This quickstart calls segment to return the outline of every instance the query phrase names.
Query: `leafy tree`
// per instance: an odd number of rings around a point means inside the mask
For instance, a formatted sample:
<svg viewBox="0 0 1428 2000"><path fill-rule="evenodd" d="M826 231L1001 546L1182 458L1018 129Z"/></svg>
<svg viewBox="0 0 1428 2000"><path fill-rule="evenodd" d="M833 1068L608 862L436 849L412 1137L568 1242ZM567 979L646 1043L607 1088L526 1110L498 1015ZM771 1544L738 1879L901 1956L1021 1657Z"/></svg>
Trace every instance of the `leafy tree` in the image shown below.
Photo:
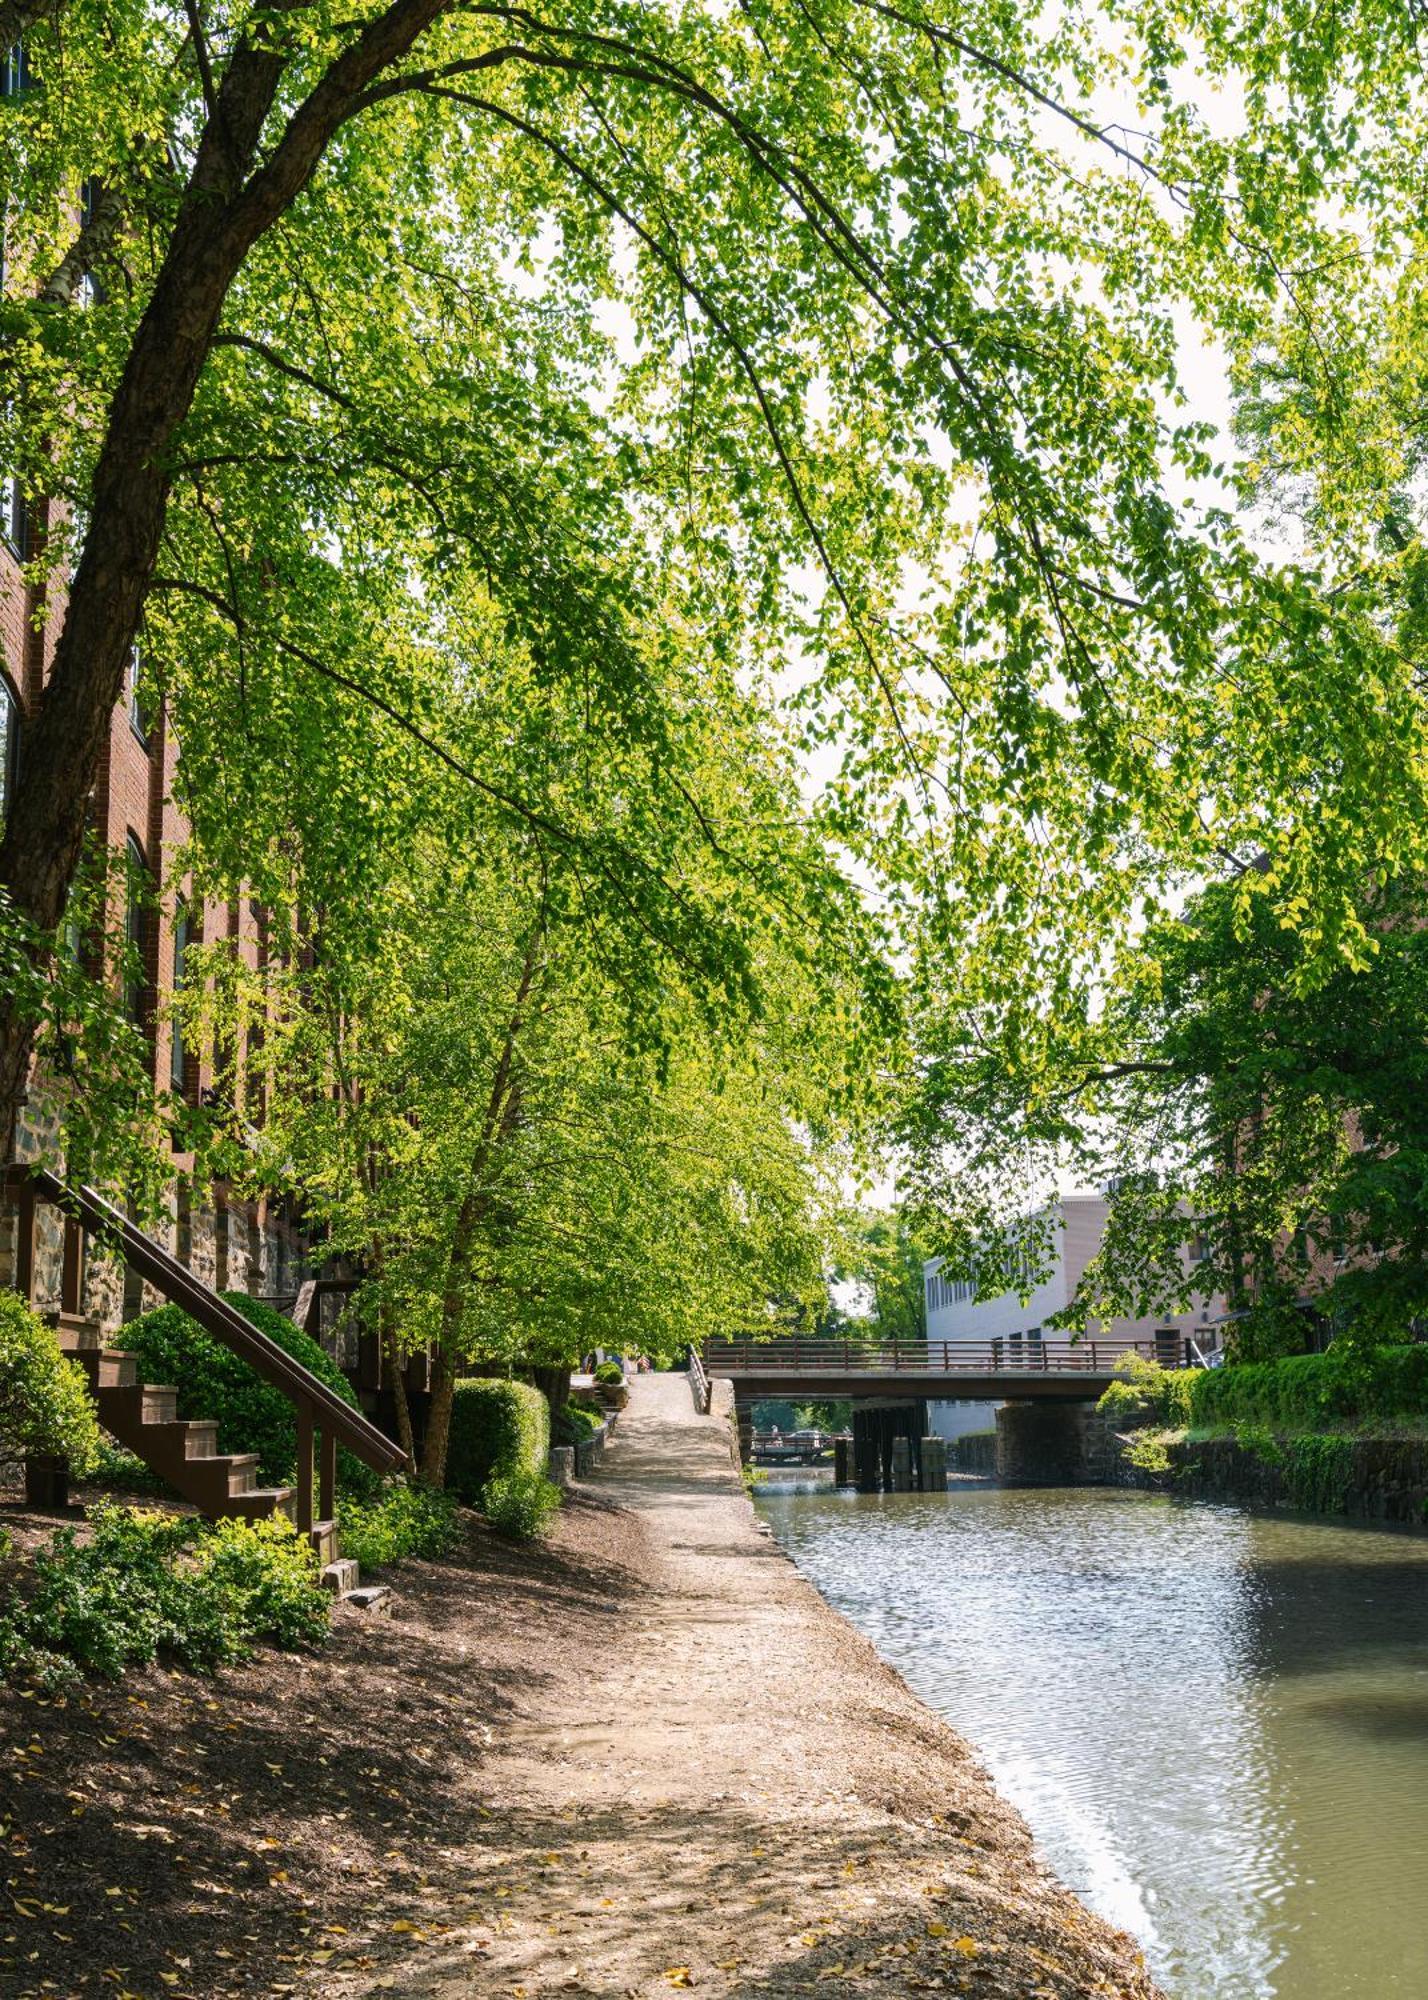
<svg viewBox="0 0 1428 2000"><path fill-rule="evenodd" d="M194 865L230 891L246 842L273 839L271 952L255 967L215 945L195 954L193 1033L236 1052L206 1161L238 1182L286 1188L367 1273L366 1308L379 1314L396 1383L404 1354L429 1344L436 1374L422 1470L441 1480L452 1388L469 1366L565 1371L591 1346L636 1346L668 1357L715 1331L768 1329L819 1300L834 1196L823 1156L859 1118L868 1097L857 1052L887 1030L889 978L861 940L874 937L837 868L789 820L791 778L775 759L764 713L731 685L710 728L691 715L679 766L706 803L682 815L662 769L553 691L536 704L524 652L493 633L483 669L462 676L470 711L452 705L447 729L490 744L484 768L496 769L521 714L531 771L576 769L592 844L612 824L655 886L611 903L592 890L583 860L529 825L511 826L417 751L395 725L375 724L360 765L342 758L315 788L302 768L266 785L261 760L218 827L203 795L196 799ZM774 819L777 848L710 840L704 822L734 826L741 811ZM641 792L667 810L632 809ZM261 1017L261 1044L241 1031Z"/></svg>
<svg viewBox="0 0 1428 2000"><path fill-rule="evenodd" d="M1305 948L1261 901L1224 884L1201 893L1178 921L1153 927L1138 944L1088 1039L1033 1102L988 1062L975 1080L963 1073L947 1130L1017 1133L1028 1160L1075 1165L1086 1181L1108 1181L1113 1191L1104 1247L1085 1275L1072 1319L1186 1309L1194 1299L1219 1293L1235 1316L1231 1335L1241 1356L1252 1359L1303 1347L1311 1329L1299 1302L1361 1339L1399 1338L1428 1304L1428 1128L1423 1119L1428 1053L1428 936L1418 885L1397 882L1365 894L1360 914L1376 946L1366 966L1307 980ZM964 1157L967 1182L976 1185L993 1147L985 1138Z"/></svg>
<svg viewBox="0 0 1428 2000"><path fill-rule="evenodd" d="M1252 331L1286 270L1284 232L1324 182L1285 146L1254 205L1233 189L1276 102L1262 65L1286 64L1329 132L1328 61L1293 54L1282 26L1249 44L1214 14L1198 25L1215 63L1250 74L1251 139L1218 154L1170 99L1181 20L1156 6L1021 10L762 0L725 12L585 0L553 21L522 6L398 0L331 21L305 7L116 11L99 0L4 0L3 42L24 37L31 83L0 106L7 225L3 458L24 481L37 528L30 584L53 598L54 674L27 741L0 859L9 945L44 976L82 844L86 801L133 644L180 719L190 793L220 808L260 754L319 788L332 773L389 786L352 715L377 708L503 815L578 861L585 890L611 909L629 899L686 952L702 930L620 825L583 823L578 781L542 768L528 733L550 690L573 690L676 781L691 710L650 667L686 640L728 674L765 675L800 660L799 726L842 756L821 808L825 830L928 916L927 951L1033 1062L1116 928L1222 849L1273 848L1264 891L1323 955L1363 953L1353 886L1421 858L1424 784L1416 685L1362 587L1326 593L1300 565L1258 559L1220 509L1184 496L1213 467L1205 428L1182 409L1167 310L1172 299ZM533 677L497 773L448 730L445 697L492 630L520 639ZM32 980L14 982L0 1007L0 1127L12 1126L37 1023ZM1096 109L1124 89L1153 135L1138 154ZM1367 87L1368 13L1358 14L1349 77ZM282 876L279 835L244 867ZM749 831L708 823L707 838L740 851ZM716 948L716 977L738 984L740 955Z"/></svg>
<svg viewBox="0 0 1428 2000"><path fill-rule="evenodd" d="M847 1275L861 1279L871 1287L873 1298L873 1330L877 1338L915 1340L926 1336L926 1322L923 1266L926 1254L910 1218L899 1207L888 1211L874 1212L860 1218L861 1253L857 1267Z"/></svg>

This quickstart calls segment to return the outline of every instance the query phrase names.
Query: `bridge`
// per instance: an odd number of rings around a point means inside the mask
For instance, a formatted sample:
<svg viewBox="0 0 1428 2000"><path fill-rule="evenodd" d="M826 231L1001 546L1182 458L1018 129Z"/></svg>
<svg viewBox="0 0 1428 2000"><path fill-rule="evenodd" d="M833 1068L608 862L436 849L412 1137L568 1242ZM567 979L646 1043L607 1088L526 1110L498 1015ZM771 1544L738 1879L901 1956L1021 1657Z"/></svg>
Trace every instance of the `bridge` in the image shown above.
<svg viewBox="0 0 1428 2000"><path fill-rule="evenodd" d="M1096 1400L1111 1383L1117 1363L1131 1353L1174 1367L1185 1366L1181 1336L1170 1328L1152 1338L1050 1339L1010 1336L979 1342L922 1339L873 1342L845 1339L720 1340L707 1343L702 1354L704 1376L731 1379L739 1402L770 1398L796 1400L889 1399L1086 1402Z"/></svg>

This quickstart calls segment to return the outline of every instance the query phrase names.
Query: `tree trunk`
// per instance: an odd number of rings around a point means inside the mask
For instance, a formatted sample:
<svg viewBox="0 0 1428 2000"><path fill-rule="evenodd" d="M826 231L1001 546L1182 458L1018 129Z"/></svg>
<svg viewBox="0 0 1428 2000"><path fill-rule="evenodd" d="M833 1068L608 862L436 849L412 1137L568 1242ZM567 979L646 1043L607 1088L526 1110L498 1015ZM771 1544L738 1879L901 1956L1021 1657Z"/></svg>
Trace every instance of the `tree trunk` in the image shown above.
<svg viewBox="0 0 1428 2000"><path fill-rule="evenodd" d="M552 1422L568 1402L572 1371L569 1366L559 1367L542 1366L529 1368L531 1382L547 1397Z"/></svg>
<svg viewBox="0 0 1428 2000"><path fill-rule="evenodd" d="M525 952L521 975L477 1142L470 1165L466 1190L455 1224L448 1255L431 1406L422 1459L422 1478L432 1485L444 1486L450 1417L470 1261L480 1225L487 1214L489 1196L484 1177L493 1151L511 1135L520 1116L521 1088L513 1073L516 1045L534 977L537 953L544 921L535 926Z"/></svg>
<svg viewBox="0 0 1428 2000"><path fill-rule="evenodd" d="M434 1487L443 1487L445 1483L446 1461L456 1374L455 1359L443 1341L438 1347L434 1361L431 1397L421 1463L421 1477L425 1483Z"/></svg>
<svg viewBox="0 0 1428 2000"><path fill-rule="evenodd" d="M405 1376L405 1367L395 1326L385 1306L382 1310L380 1337L383 1367L391 1384L398 1441L406 1454L409 1471L415 1472L417 1465L415 1442Z"/></svg>

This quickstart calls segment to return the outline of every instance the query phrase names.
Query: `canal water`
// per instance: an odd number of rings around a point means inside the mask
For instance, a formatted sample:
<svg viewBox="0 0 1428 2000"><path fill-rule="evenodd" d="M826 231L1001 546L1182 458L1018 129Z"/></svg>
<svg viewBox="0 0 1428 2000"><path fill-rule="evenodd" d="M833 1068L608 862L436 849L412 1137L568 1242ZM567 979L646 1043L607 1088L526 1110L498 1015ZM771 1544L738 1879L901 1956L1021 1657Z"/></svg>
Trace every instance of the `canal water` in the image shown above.
<svg viewBox="0 0 1428 2000"><path fill-rule="evenodd" d="M1158 1978L1176 2000L1423 2000L1428 1994L1428 1539L1193 1504L1113 1489L1024 1490L966 1487L941 1496L766 1491L758 1508L800 1568L922 1696L976 1746L1002 1792L1021 1809L1055 1871L1101 1914L1137 1935Z"/></svg>

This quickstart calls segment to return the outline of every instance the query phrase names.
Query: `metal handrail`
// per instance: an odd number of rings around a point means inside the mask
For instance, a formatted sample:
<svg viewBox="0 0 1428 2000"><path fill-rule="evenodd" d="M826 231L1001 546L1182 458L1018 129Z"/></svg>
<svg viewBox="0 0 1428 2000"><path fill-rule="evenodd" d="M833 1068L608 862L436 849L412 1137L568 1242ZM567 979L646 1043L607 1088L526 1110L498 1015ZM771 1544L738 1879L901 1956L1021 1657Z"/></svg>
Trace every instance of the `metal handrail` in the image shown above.
<svg viewBox="0 0 1428 2000"><path fill-rule="evenodd" d="M320 1422L320 1429L374 1470L387 1473L406 1465L406 1453L356 1409L208 1287L93 1188L69 1186L46 1169L22 1169L37 1194L55 1204L91 1232L116 1241L128 1266L173 1302L182 1306L205 1330L298 1405L300 1415Z"/></svg>

